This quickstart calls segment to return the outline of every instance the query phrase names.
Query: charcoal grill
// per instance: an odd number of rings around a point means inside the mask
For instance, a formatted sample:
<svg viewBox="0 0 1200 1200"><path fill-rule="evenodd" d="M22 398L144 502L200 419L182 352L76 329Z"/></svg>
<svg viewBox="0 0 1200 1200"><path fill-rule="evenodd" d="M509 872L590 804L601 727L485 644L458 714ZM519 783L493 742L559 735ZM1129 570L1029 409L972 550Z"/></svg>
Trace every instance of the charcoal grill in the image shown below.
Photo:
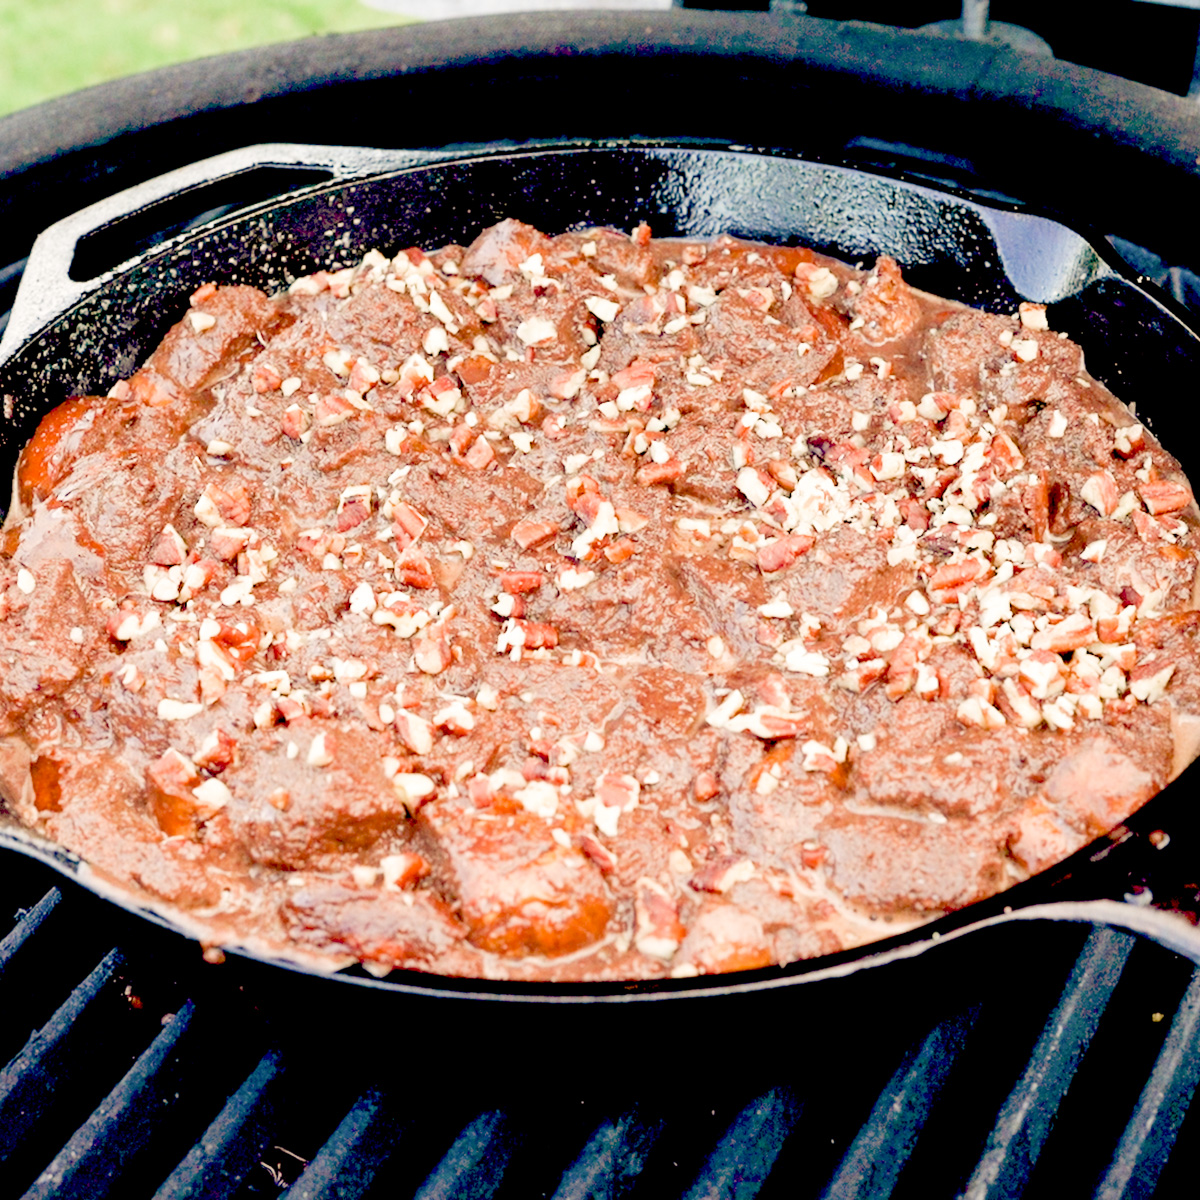
<svg viewBox="0 0 1200 1200"><path fill-rule="evenodd" d="M1197 1116L1188 1109L1200 1072L1200 979L1191 963L1119 929L1042 922L995 928L888 971L885 992L868 974L776 1006L758 1026L718 1012L617 1044L598 1041L582 1011L576 1037L525 1030L527 1069L497 1068L485 1016L464 1017L458 1037L430 1046L403 1012L347 1028L270 976L205 966L195 948L135 921L33 863L8 864L0 906L0 1196L249 1196L596 1197L1182 1195L1199 1168ZM1184 265L1200 262L1200 119L1182 100L1096 72L976 46L930 46L917 35L801 19L676 13L512 18L323 40L193 64L65 99L0 122L1 299L14 287L33 236L50 221L140 179L247 142L303 140L414 148L506 142L562 137L707 136L910 170L977 191L1057 207L1111 236L1116 249L1187 302L1197 285ZM135 230L94 250L86 274L205 214L177 212L162 230ZM1200 875L1183 859L1172 879L1185 902ZM696 97L692 110L646 103L651 95ZM606 100L574 113L562 95ZM208 196L206 214L232 201Z"/></svg>
<svg viewBox="0 0 1200 1200"><path fill-rule="evenodd" d="M890 977L887 992L847 994L834 1004L796 1004L768 1029L679 1026L676 1037L612 1047L594 1042L583 1019L577 1040L529 1044L525 1075L493 1072L486 1028L464 1026L458 1043L429 1049L402 1015L389 1027L340 1029L295 1011L278 991L237 987L182 945L166 949L144 930L111 913L97 920L94 899L27 862L0 885L6 933L0 944L0 1052L10 1060L0 1073L0 1197L46 1198L287 1196L293 1200L382 1196L591 1198L1061 1196L1132 1197L1186 1195L1200 1165L1195 1113L1187 1110L1200 1073L1200 970L1125 931L1064 925L996 929L952 949L938 973L918 963Z"/></svg>

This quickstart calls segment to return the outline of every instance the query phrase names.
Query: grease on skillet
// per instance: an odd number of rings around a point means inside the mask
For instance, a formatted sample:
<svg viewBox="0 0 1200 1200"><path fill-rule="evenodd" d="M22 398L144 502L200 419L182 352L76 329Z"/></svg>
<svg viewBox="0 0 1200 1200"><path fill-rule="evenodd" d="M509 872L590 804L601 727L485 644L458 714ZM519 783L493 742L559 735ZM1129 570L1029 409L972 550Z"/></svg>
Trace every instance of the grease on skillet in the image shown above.
<svg viewBox="0 0 1200 1200"><path fill-rule="evenodd" d="M911 290L887 257L867 273L795 248L651 240L647 227L548 236L506 220L464 248L368 255L358 267L302 278L276 299L246 287L204 286L145 366L105 398L77 397L50 413L23 454L0 557L0 793L10 814L78 853L102 876L172 906L213 941L324 961L492 978L601 981L750 969L849 948L1006 888L1118 824L1194 756L1200 687L1194 603L1196 504L1179 468L1030 304L1011 316L985 315Z"/></svg>

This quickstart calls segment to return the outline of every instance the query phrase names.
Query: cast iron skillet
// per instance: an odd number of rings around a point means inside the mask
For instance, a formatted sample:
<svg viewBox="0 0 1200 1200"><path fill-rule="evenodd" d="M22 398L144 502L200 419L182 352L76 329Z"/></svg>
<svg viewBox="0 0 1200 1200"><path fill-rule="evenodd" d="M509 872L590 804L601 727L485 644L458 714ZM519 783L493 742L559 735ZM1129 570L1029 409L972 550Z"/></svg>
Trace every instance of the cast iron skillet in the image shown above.
<svg viewBox="0 0 1200 1200"><path fill-rule="evenodd" d="M1106 246L1047 216L888 176L731 145L628 142L510 150L487 148L460 156L266 144L219 156L123 192L49 228L36 243L0 351L0 478L10 479L17 453L47 409L74 393L101 394L147 357L202 282L250 283L270 291L311 270L349 265L369 249L466 243L484 226L511 215L551 233L594 224L627 229L646 219L656 235L711 236L721 232L764 241L806 244L852 262L891 253L917 288L995 311L1010 312L1023 299L1049 304L1051 325L1083 345L1090 371L1136 409L1193 478L1200 478L1190 398L1200 377L1200 339L1168 302L1138 284ZM686 995L750 996L894 964L993 925L1022 919L1105 923L1138 932L1200 963L1196 894L1200 873L1200 819L1191 810L1198 768L1193 766L1119 829L1063 864L1002 894L909 932L843 954L717 979L605 985L526 985L452 980L399 972L380 982L355 969L332 977L344 984L426 998L544 1003L659 1000ZM71 853L42 841L0 814L0 846L39 859L124 908L175 930L173 917L106 890ZM183 232L171 231L200 211L213 218Z"/></svg>

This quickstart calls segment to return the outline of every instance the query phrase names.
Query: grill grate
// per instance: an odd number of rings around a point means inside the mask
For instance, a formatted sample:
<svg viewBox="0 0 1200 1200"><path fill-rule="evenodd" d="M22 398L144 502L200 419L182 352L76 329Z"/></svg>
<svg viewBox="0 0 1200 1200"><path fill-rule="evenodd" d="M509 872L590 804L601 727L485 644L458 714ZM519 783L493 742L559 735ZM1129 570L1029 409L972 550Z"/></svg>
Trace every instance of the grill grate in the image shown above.
<svg viewBox="0 0 1200 1200"><path fill-rule="evenodd" d="M822 1200L846 1200L863 1195L892 1195L934 1104L959 1056L964 1041L978 1014L978 1005L958 1014L935 1028L909 1054L877 1098L870 1117L859 1132L822 1195Z"/></svg>
<svg viewBox="0 0 1200 1200"><path fill-rule="evenodd" d="M1112 1161L1096 1194L1097 1200L1122 1200L1127 1197L1149 1194L1154 1189L1163 1166L1171 1155L1200 1076L1200 971L1196 971L1176 1012L1168 1036L1119 1143Z"/></svg>
<svg viewBox="0 0 1200 1200"><path fill-rule="evenodd" d="M986 1149L965 1190L968 1200L1019 1194L1019 1184L1029 1177L1051 1132L1055 1117L1111 998L1136 941L1131 935L1099 927L1088 939L1060 999L1031 1054L1025 1070L998 1117Z"/></svg>
<svg viewBox="0 0 1200 1200"><path fill-rule="evenodd" d="M383 1060L370 1052L377 1039L401 1036L399 1028L347 1036L275 1026L246 991L210 986L214 969L166 961L122 929L105 949L104 929L90 930L92 900L30 862L0 887L5 915L24 902L0 946L0 994L11 1058L0 1074L0 1198L100 1198L345 1200L381 1196L441 1200L704 1198L1023 1197L1078 1195L1104 1200L1171 1195L1200 1165L1187 1111L1200 1077L1200 972L1167 951L1117 930L1027 927L1000 966L953 1000L950 1012L896 1007L885 986L874 999L877 1022L840 1024L833 1015L767 1031L780 1060L766 1086L720 1086L708 1068L721 1057L763 1049L760 1033L714 1030L707 1046L664 1056L664 1085L588 1086L586 1032L577 1047L530 1046L530 1082L486 1078L486 1030L462 1030L474 1058L445 1054L446 1088L399 1057ZM63 951L65 930L82 929ZM1022 961L1037 968L1020 980Z"/></svg>

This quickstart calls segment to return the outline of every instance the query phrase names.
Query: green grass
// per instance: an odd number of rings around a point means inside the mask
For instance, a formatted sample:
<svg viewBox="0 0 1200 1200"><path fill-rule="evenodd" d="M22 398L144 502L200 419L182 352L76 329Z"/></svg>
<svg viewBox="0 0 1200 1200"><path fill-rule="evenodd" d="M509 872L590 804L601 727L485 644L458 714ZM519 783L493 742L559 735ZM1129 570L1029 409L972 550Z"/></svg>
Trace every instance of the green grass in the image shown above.
<svg viewBox="0 0 1200 1200"><path fill-rule="evenodd" d="M104 81L185 60L323 33L346 32L405 23L404 17L371 9L356 0L0 0L0 115Z"/></svg>

